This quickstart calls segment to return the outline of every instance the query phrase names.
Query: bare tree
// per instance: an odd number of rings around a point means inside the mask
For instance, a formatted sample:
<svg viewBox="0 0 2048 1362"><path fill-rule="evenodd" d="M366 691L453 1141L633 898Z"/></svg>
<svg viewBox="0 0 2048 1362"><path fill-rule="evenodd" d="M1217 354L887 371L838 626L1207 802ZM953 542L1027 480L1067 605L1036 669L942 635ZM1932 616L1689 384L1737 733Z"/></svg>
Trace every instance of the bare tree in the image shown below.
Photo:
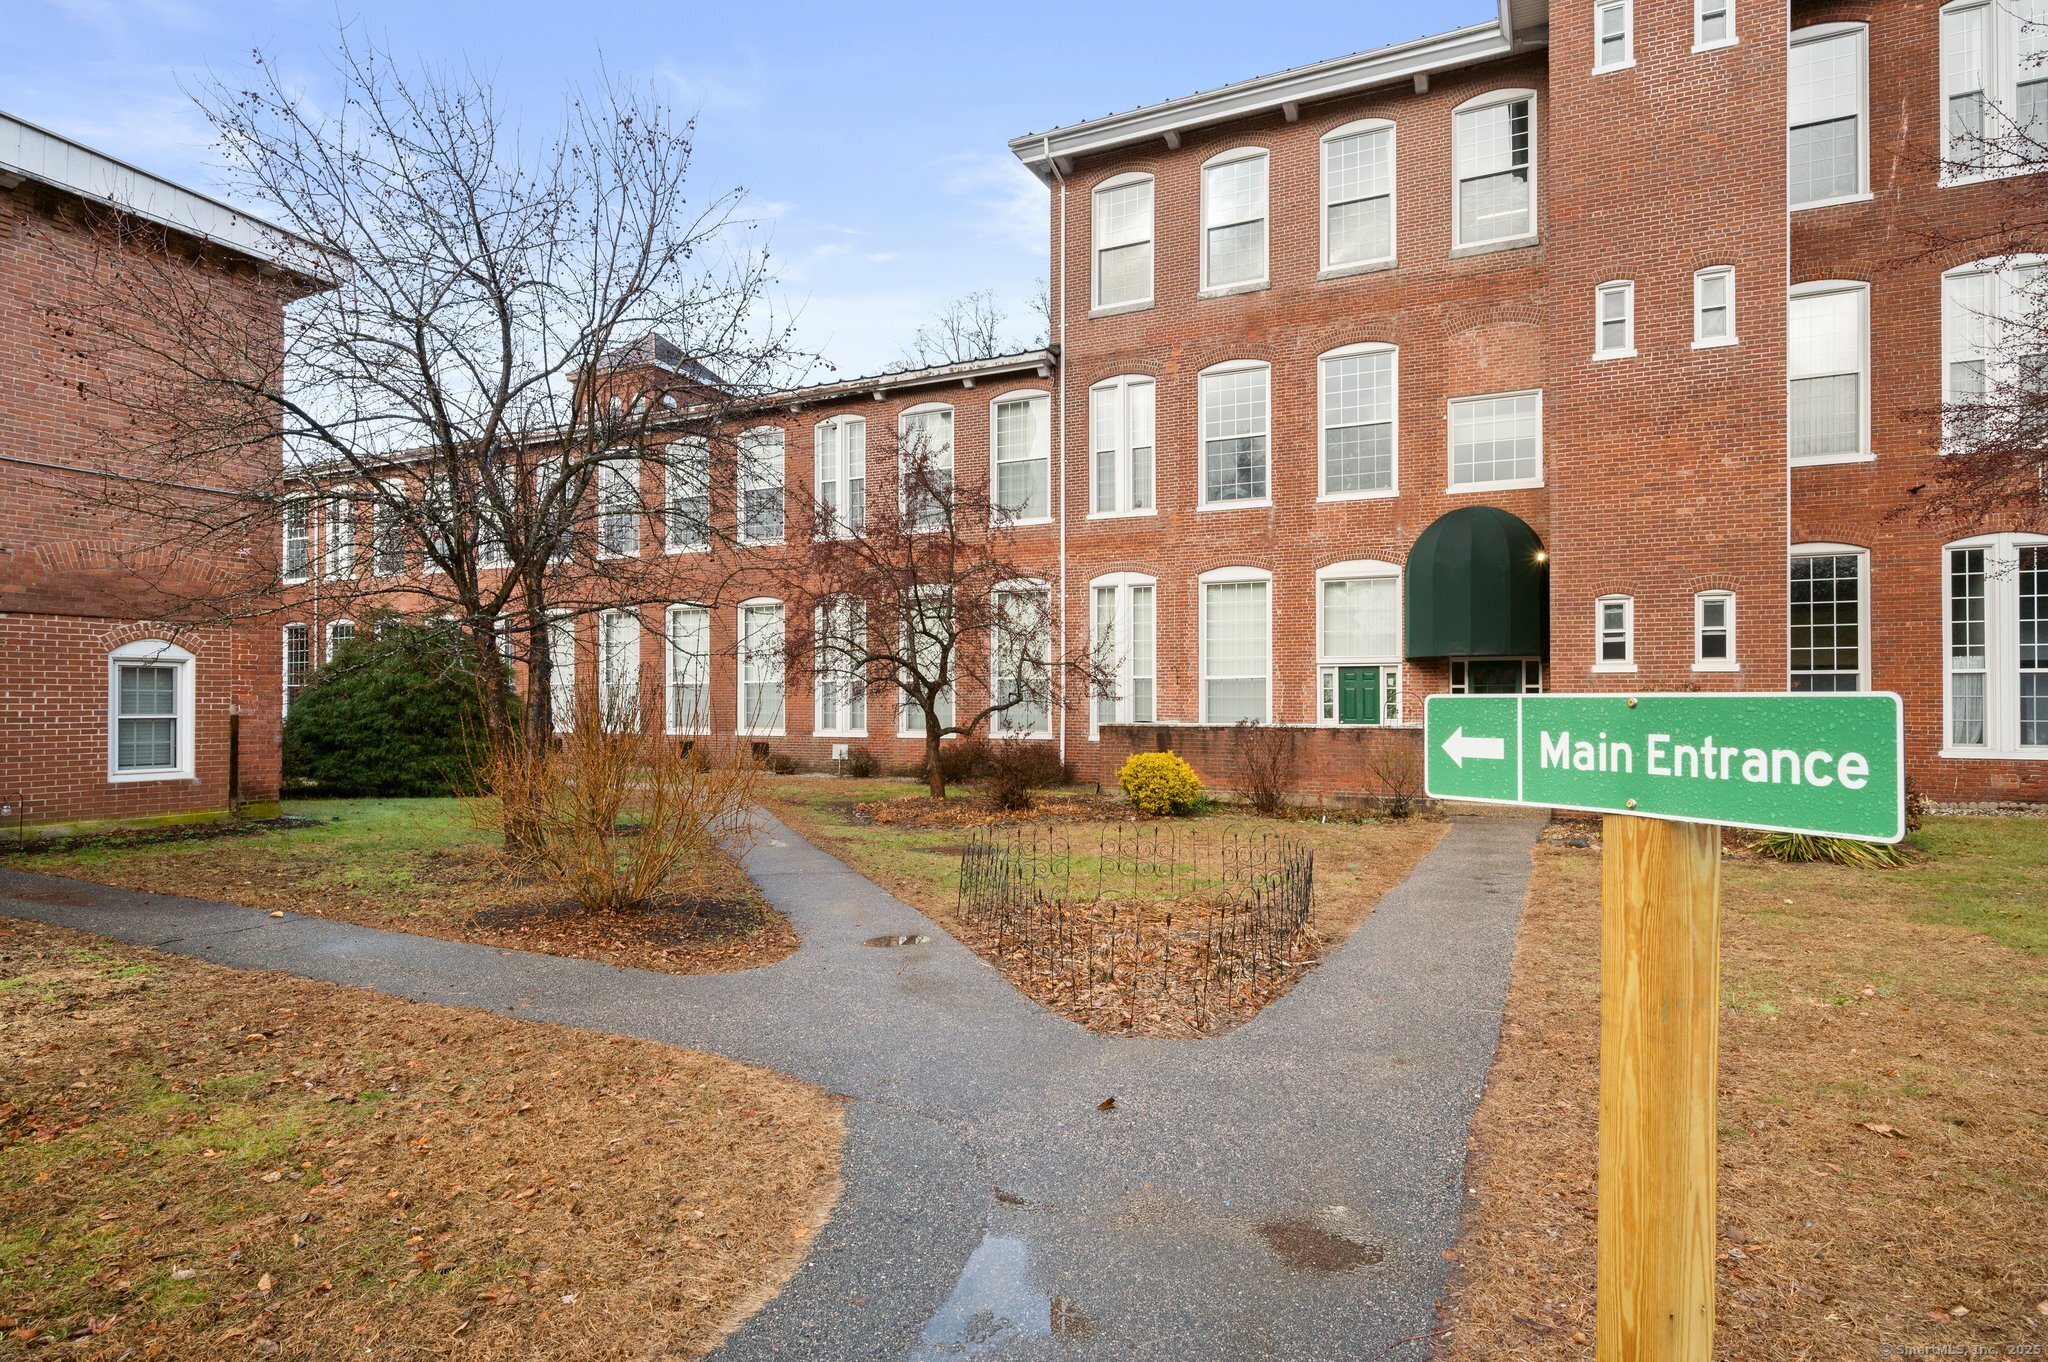
<svg viewBox="0 0 2048 1362"><path fill-rule="evenodd" d="M788 383L802 364L770 302L768 257L750 242L739 189L699 193L691 178L695 130L648 92L611 83L567 98L560 126L538 144L524 137L489 85L468 71L400 73L386 53L344 29L336 46L334 92L310 98L259 53L252 89L210 84L195 97L216 131L232 192L280 226L275 252L292 266L279 289L298 293L279 336L274 316L165 262L177 243L126 218L107 217L91 301L54 305L50 319L101 378L94 391L109 466L148 462L178 491L108 481L163 557L228 539L270 546L235 583L200 594L160 573L164 591L219 614L273 608L282 586L303 582L341 611L381 605L449 620L484 671L506 654L527 663L526 722L544 730L551 714L551 620L558 613L676 599L658 539L745 532L710 496L744 456L735 432L749 396ZM515 721L499 687L488 687L490 737L504 743Z"/></svg>
<svg viewBox="0 0 2048 1362"><path fill-rule="evenodd" d="M934 318L920 325L903 351L897 367L904 369L919 369L989 358L1022 350L1028 346L1010 332L1007 326L1008 316L993 290L984 289L968 293L949 302Z"/></svg>

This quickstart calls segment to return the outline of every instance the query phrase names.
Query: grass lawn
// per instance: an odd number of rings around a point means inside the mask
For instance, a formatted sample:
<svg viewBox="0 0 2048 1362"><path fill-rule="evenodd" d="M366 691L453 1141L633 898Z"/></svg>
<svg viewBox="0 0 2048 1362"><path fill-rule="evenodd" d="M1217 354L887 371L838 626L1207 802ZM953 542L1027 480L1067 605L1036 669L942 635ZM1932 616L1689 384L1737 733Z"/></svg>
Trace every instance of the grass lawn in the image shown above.
<svg viewBox="0 0 2048 1362"><path fill-rule="evenodd" d="M137 889L331 917L370 926L682 973L717 972L769 963L795 950L796 934L762 899L740 868L722 853L685 869L675 903L638 913L586 914L563 901L563 896L507 867L497 837L478 822L472 801L423 798L292 801L284 812L312 826L257 825L214 832L113 836L49 848L10 850L4 862L16 868Z"/></svg>
<svg viewBox="0 0 2048 1362"><path fill-rule="evenodd" d="M1915 864L1894 872L1779 865L1737 852L1724 861L1720 1130L1720 1235L1716 1356L1729 1359L1875 1357L1882 1346L1960 1345L1995 1353L2048 1340L2048 824L2038 819L1931 818L1914 838ZM1501 1044L1472 1132L1467 1218L1440 1359L1583 1358L1592 1356L1598 1053L1599 850L1539 845Z"/></svg>
<svg viewBox="0 0 2048 1362"><path fill-rule="evenodd" d="M0 922L0 1355L89 1359L310 1358L614 1359L699 1356L786 1280L836 1197L842 1118L836 1102L795 1080L690 1051L400 1000L286 976L234 971L37 924Z"/></svg>
<svg viewBox="0 0 2048 1362"><path fill-rule="evenodd" d="M1023 821L1073 833L1076 885L1093 872L1089 849L1103 830L1135 825L1218 840L1286 835L1314 851L1314 910L1300 950L1285 972L1218 996L1206 1014L1191 1016L1169 988L1112 988L1097 996L1080 996L1039 974L957 911L959 861L967 823L993 814L962 790L956 808L935 812L917 782L793 776L763 781L756 795L792 827L932 917L1033 996L1093 1029L1116 1034L1205 1035L1229 1028L1271 1001L1353 931L1387 890L1400 883L1443 835L1444 824L1417 818L1400 822L1273 820L1227 805L1188 819L1153 819L1079 789L1049 792ZM1147 978L1173 962L1147 959Z"/></svg>

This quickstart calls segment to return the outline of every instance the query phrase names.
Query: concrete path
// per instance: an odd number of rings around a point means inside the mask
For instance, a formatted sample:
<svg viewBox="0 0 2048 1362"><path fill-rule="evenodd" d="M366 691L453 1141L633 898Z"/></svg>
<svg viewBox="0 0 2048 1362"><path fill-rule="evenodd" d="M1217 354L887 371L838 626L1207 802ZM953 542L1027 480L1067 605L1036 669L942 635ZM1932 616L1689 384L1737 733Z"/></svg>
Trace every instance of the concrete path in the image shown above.
<svg viewBox="0 0 2048 1362"><path fill-rule="evenodd" d="M1387 895L1347 943L1275 1005L1228 1036L1195 1042L1099 1037L1038 1006L926 918L770 819L746 866L803 940L788 961L740 974L682 977L460 943L0 870L0 911L212 960L713 1051L794 1074L849 1098L844 1197L793 1281L714 1356L720 1360L1142 1359L1169 1362L1422 1358L1460 1218L1465 1134L1494 1049L1537 822L1523 818L1460 818L1409 880ZM924 932L930 944L883 950L861 944L876 934Z"/></svg>

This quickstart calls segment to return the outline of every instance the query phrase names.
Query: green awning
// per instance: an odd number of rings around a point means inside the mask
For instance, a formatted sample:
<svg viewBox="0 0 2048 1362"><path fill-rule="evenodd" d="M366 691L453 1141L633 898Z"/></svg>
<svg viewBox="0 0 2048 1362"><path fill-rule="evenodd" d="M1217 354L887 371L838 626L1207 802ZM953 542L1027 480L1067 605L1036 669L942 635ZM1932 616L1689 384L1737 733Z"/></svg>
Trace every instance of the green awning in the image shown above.
<svg viewBox="0 0 2048 1362"><path fill-rule="evenodd" d="M1547 577L1541 541L1527 524L1508 512L1488 506L1469 506L1445 514L1426 529L1410 551L1406 569L1405 655L1410 658L1513 656L1541 656L1547 645Z"/></svg>

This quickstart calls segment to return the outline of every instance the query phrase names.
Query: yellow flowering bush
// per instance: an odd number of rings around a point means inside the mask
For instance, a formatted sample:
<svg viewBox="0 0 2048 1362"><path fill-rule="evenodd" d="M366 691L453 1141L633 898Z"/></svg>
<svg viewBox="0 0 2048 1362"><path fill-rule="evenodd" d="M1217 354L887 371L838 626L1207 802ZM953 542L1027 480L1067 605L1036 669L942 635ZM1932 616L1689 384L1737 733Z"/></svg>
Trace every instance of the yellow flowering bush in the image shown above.
<svg viewBox="0 0 2048 1362"><path fill-rule="evenodd" d="M1120 768L1117 781L1129 799L1139 810L1158 815L1188 813L1195 807L1202 794L1201 782L1190 765L1172 751L1134 754Z"/></svg>

